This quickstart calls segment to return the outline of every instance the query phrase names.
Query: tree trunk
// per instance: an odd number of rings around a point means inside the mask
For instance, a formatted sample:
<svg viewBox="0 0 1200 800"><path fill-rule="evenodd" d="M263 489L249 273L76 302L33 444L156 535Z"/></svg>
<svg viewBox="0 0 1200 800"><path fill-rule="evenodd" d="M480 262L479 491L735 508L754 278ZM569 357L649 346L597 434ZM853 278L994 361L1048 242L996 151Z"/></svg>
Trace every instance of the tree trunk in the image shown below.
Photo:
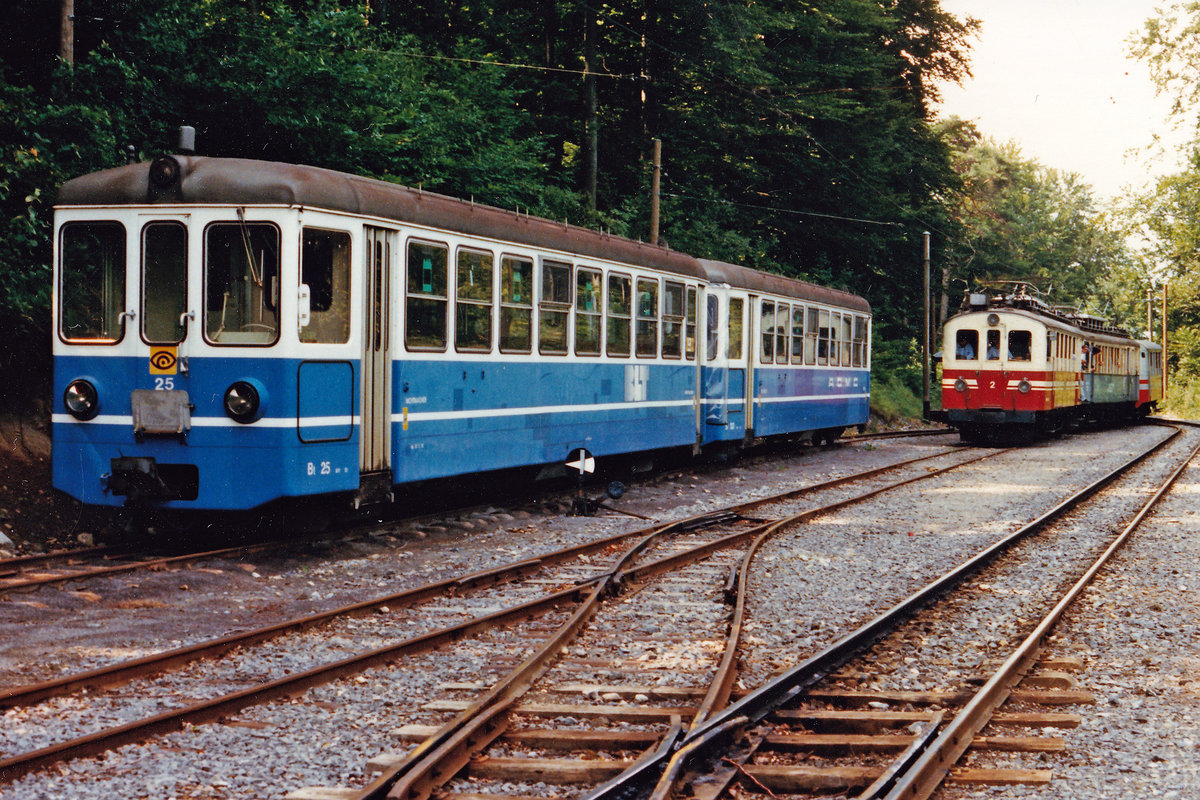
<svg viewBox="0 0 1200 800"><path fill-rule="evenodd" d="M595 212L597 205L598 163L598 103L596 79L594 72L596 64L596 47L595 43L597 22L590 9L584 11L584 89L586 98L584 155L585 159L584 192L589 209Z"/></svg>
<svg viewBox="0 0 1200 800"><path fill-rule="evenodd" d="M62 0L61 5L60 53L61 60L69 66L74 66L74 0Z"/></svg>

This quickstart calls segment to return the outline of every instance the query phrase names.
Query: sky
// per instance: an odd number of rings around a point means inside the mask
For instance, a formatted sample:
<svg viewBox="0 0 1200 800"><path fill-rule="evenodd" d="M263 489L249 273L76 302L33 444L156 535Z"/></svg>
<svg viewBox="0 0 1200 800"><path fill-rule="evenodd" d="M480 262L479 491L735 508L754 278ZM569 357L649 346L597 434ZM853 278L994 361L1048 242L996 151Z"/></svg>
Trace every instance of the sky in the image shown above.
<svg viewBox="0 0 1200 800"><path fill-rule="evenodd" d="M1169 99L1156 96L1147 65L1131 57L1129 41L1164 0L941 0L941 8L960 17L972 16L982 21L982 28L972 43L972 78L962 86L944 85L940 114L973 120L987 137L1017 144L1023 155L1051 168L1080 173L1102 199L1115 197L1126 187L1143 188L1155 177L1175 172L1179 166L1178 146L1188 137L1168 125ZM1157 133L1167 144L1165 156L1151 157L1147 152Z"/></svg>

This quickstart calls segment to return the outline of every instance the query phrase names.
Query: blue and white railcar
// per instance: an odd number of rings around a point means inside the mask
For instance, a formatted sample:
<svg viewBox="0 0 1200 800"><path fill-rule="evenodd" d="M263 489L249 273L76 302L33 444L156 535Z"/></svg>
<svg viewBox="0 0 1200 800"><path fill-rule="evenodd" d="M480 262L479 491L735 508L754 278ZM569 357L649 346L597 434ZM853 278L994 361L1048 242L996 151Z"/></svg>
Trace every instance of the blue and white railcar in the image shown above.
<svg viewBox="0 0 1200 800"><path fill-rule="evenodd" d="M744 443L758 437L807 433L826 438L867 420L870 308L861 298L640 243L386 183L315 168L246 160L175 156L80 177L62 186L55 209L55 403L53 425L55 486L87 504L206 510L252 509L283 498L342 494L362 502L384 499L396 485L517 467L559 463L578 446L600 457L671 448Z"/></svg>

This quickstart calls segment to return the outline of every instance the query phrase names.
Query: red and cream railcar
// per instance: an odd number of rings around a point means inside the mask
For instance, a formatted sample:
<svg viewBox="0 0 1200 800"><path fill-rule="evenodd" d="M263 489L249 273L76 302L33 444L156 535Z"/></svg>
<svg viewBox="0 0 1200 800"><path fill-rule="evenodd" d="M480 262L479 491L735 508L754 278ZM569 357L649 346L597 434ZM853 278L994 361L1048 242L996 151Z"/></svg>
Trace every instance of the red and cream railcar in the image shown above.
<svg viewBox="0 0 1200 800"><path fill-rule="evenodd" d="M1117 422L1147 415L1161 398L1161 347L1137 340L1093 316L1057 312L1038 299L1023 293L991 297L972 293L968 310L949 319L944 327L942 388L943 418L969 441L1006 433L1052 433L1085 421Z"/></svg>

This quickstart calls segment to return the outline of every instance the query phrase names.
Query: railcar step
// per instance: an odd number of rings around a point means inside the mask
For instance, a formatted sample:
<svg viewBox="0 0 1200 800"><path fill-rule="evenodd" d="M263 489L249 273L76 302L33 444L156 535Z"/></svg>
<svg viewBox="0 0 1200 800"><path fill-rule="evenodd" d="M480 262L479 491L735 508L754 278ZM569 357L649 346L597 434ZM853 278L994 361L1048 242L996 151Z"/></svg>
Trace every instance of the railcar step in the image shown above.
<svg viewBox="0 0 1200 800"><path fill-rule="evenodd" d="M390 470L373 471L360 473L360 486L354 498L354 508L360 508L366 506L391 503L394 499L392 491L392 474Z"/></svg>

